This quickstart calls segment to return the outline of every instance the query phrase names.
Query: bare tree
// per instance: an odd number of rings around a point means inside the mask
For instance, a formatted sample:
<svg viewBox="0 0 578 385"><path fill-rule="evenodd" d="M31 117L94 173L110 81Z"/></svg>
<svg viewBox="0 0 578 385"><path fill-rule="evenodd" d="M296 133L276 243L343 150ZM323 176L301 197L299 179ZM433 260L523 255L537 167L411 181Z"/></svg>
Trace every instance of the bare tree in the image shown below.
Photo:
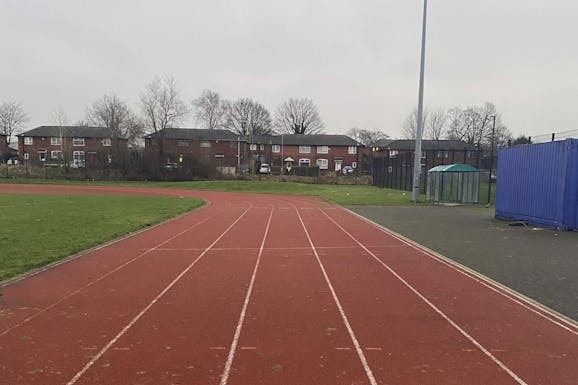
<svg viewBox="0 0 578 385"><path fill-rule="evenodd" d="M464 109L457 107L452 108L448 112L448 118L449 122L447 132L448 138L453 139L462 140L468 143L480 146L484 142L492 128L491 125L492 116L496 116L498 120L500 119L494 104L489 102L479 106L471 106Z"/></svg>
<svg viewBox="0 0 578 385"><path fill-rule="evenodd" d="M156 135L159 159L159 165L162 167L164 152L163 148L165 129L176 126L182 122L190 112L188 107L180 98L176 80L168 75L162 78L157 77L149 84L145 88L140 96L142 109L144 116L144 122Z"/></svg>
<svg viewBox="0 0 578 385"><path fill-rule="evenodd" d="M425 122L424 129L424 135L426 139L437 140L442 139L447 119L446 110L443 108L436 108L438 109L433 109L429 112L427 121Z"/></svg>
<svg viewBox="0 0 578 385"><path fill-rule="evenodd" d="M200 124L203 128L212 129L218 129L223 128L226 122L227 114L229 103L222 99L218 93L205 89L202 92L200 97L193 100L193 104L195 111L195 117L198 124Z"/></svg>
<svg viewBox="0 0 578 385"><path fill-rule="evenodd" d="M272 131L272 122L270 114L264 106L257 102L249 98L244 98L238 100L230 105L227 113L225 127L240 135L261 135L270 134Z"/></svg>
<svg viewBox="0 0 578 385"><path fill-rule="evenodd" d="M60 153L61 151L60 160L61 164L64 168L65 172L68 172L69 161L67 143L65 139L67 135L66 131L68 124L69 120L67 115L63 107L59 105L52 111L51 116L51 123L59 129Z"/></svg>
<svg viewBox="0 0 578 385"><path fill-rule="evenodd" d="M417 125L417 109L414 109L406 118L403 124L402 129L402 137L405 139L416 139ZM428 108L425 108L423 114L424 128L428 120L429 114ZM422 135L423 138L423 132Z"/></svg>
<svg viewBox="0 0 578 385"><path fill-rule="evenodd" d="M125 102L121 100L118 96L113 94L103 96L94 102L87 110L87 120L89 124L107 128L110 132L112 140L116 142L118 138L126 138L131 145L144 133L144 124L136 115L132 113Z"/></svg>
<svg viewBox="0 0 578 385"><path fill-rule="evenodd" d="M25 112L21 103L13 101L7 101L0 104L0 134L3 134L7 136L7 144L10 145L12 136L18 133L23 128L25 123L29 120L28 116Z"/></svg>
<svg viewBox="0 0 578 385"><path fill-rule="evenodd" d="M353 127L346 133L350 136L357 141L361 143L366 146L372 146L376 144L379 140L384 139L388 139L389 135L385 134L383 131L375 129L376 130L360 129Z"/></svg>
<svg viewBox="0 0 578 385"><path fill-rule="evenodd" d="M317 109L312 99L304 98L289 98L287 101L279 105L275 113L275 127L279 133L298 134L319 134L323 132L324 125Z"/></svg>

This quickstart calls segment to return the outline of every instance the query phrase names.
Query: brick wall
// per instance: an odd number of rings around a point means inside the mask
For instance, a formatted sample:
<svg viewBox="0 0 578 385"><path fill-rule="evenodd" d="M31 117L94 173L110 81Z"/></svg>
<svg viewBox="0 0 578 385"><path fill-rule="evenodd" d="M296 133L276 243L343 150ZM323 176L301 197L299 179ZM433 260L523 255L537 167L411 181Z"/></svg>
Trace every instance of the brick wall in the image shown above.
<svg viewBox="0 0 578 385"><path fill-rule="evenodd" d="M0 135L0 162L2 162L5 160L5 156L8 152L8 148L7 137L6 135Z"/></svg>

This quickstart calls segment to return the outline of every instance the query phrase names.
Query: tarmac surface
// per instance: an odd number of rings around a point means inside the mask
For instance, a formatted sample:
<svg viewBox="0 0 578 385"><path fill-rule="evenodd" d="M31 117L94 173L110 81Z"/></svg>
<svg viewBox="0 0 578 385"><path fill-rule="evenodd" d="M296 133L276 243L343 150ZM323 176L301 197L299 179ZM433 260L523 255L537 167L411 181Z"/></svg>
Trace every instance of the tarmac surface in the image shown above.
<svg viewBox="0 0 578 385"><path fill-rule="evenodd" d="M354 206L350 209L378 223L521 293L574 320L578 320L578 232L557 231L527 226L517 227L493 218L494 211L483 207L447 206L390 207Z"/></svg>

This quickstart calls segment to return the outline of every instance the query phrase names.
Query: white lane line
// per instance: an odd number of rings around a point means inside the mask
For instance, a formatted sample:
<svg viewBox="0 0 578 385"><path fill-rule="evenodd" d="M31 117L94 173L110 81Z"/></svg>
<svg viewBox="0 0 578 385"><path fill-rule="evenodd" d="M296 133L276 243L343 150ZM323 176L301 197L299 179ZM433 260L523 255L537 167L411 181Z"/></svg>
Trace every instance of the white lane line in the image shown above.
<svg viewBox="0 0 578 385"><path fill-rule="evenodd" d="M305 224L297 208L295 207L298 216L302 226L320 267L326 282L329 288L341 316L343 322L348 332L360 360L371 385L377 385L377 382L374 376L361 347L351 326L339 299L335 291L315 246L312 240Z"/></svg>
<svg viewBox="0 0 578 385"><path fill-rule="evenodd" d="M230 348L228 356L221 378L220 384L225 385L227 384L238 343L245 317L249 302L253 289L256 276L260 263L263 252L266 239L269 231L274 209L271 206L271 211L266 226L262 240L257 258L250 281L240 315L235 331L233 339Z"/></svg>
<svg viewBox="0 0 578 385"><path fill-rule="evenodd" d="M173 287L197 262L221 239L228 233L231 228L241 220L250 209L252 207L249 207L212 243L168 285L144 308L126 325L122 328L120 332L113 338L78 372L75 375L71 380L67 382L67 385L74 385L94 364L97 361L129 330L149 309Z"/></svg>
<svg viewBox="0 0 578 385"><path fill-rule="evenodd" d="M128 265L158 249L163 245L169 242L222 213L225 210L221 210L215 214L204 219L188 227L184 230L169 238L153 247L118 266L114 269L83 286L65 295L55 302L44 308L43 308L36 313L26 318L20 322L0 333L0 337L5 335L34 319L45 312L52 309L61 303L70 298L105 279L115 273L124 268ZM163 222L165 225L167 222ZM123 239L131 238L130 237L125 238Z"/></svg>
<svg viewBox="0 0 578 385"><path fill-rule="evenodd" d="M348 209L344 208L343 209L371 226L409 246L427 256L445 265L497 293L502 296L558 326L578 336L578 324L573 320L520 293L470 268L436 252L410 239L366 218Z"/></svg>
<svg viewBox="0 0 578 385"><path fill-rule="evenodd" d="M364 249L376 261L384 267L399 280L409 289L429 306L459 332L497 365L515 380L519 385L528 385L521 378L497 358L487 349L483 346L441 310L424 296L416 289L388 265L382 261L370 250L345 229L323 210L319 210L328 218L342 231L350 238Z"/></svg>

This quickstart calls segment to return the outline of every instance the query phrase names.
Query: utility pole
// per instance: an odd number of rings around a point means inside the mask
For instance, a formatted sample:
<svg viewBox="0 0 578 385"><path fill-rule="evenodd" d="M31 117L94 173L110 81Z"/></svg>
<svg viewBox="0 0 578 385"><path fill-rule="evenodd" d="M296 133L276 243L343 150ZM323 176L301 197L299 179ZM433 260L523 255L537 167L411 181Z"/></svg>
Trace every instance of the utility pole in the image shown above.
<svg viewBox="0 0 578 385"><path fill-rule="evenodd" d="M488 190L487 203L489 206L491 199L491 190L493 162L494 153L495 133L496 119L496 115L493 115L492 137L491 142L491 147L490 162L489 171Z"/></svg>
<svg viewBox="0 0 578 385"><path fill-rule="evenodd" d="M414 158L413 185L412 188L412 200L415 204L419 201L420 191L421 158L422 139L423 127L423 103L424 81L425 53L426 31L427 9L427 0L424 0L422 29L421 52L420 74L419 83L418 102L417 121L416 136Z"/></svg>

